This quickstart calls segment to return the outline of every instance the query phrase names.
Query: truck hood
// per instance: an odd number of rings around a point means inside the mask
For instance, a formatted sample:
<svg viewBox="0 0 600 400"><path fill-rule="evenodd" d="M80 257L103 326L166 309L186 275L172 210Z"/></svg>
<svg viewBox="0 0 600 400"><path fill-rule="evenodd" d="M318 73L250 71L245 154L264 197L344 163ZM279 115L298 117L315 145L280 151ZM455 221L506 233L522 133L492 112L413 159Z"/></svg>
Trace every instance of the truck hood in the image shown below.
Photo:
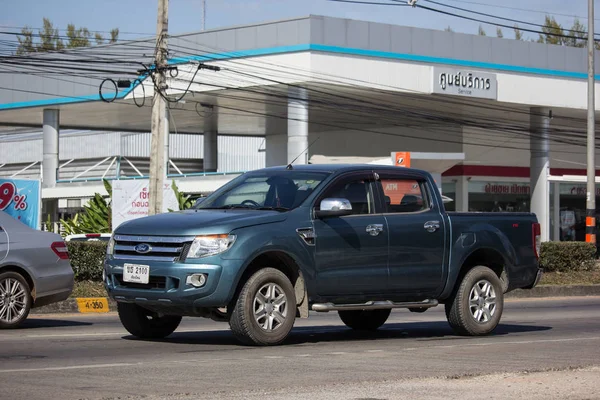
<svg viewBox="0 0 600 400"><path fill-rule="evenodd" d="M209 234L227 233L235 229L252 226L284 221L287 217L287 213L265 210L235 209L237 210L189 210L155 215L136 219L123 223L115 230L116 234L147 236L189 236Z"/></svg>

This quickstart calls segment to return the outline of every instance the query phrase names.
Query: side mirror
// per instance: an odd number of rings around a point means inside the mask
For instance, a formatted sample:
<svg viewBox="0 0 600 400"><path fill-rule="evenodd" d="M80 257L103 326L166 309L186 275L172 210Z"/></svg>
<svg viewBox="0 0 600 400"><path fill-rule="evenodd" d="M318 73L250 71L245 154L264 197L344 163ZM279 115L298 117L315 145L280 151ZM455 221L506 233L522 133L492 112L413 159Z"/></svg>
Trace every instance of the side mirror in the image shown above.
<svg viewBox="0 0 600 400"><path fill-rule="evenodd" d="M195 208L199 206L206 198L207 197L201 197L197 199L196 199L194 203L193 208Z"/></svg>
<svg viewBox="0 0 600 400"><path fill-rule="evenodd" d="M321 201L320 206L320 210L315 210L315 215L317 218L332 217L336 217L348 215L352 215L352 206L349 200L342 198L326 198Z"/></svg>

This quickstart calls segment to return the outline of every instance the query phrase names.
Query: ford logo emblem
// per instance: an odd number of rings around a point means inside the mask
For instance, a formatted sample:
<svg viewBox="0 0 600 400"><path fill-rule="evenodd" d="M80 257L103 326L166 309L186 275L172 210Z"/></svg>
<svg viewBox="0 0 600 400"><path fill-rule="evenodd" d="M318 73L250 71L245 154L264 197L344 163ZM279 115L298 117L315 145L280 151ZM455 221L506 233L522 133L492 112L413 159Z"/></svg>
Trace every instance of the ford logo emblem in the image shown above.
<svg viewBox="0 0 600 400"><path fill-rule="evenodd" d="M152 249L152 247L148 244L143 243L135 246L134 249L137 253L145 254L151 251Z"/></svg>

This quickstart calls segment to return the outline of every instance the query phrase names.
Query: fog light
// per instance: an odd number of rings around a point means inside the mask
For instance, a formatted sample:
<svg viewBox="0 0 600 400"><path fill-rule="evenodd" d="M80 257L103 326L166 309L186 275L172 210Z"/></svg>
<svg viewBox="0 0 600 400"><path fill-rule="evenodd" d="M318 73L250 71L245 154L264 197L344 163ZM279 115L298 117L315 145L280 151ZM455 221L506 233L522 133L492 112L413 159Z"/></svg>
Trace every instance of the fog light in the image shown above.
<svg viewBox="0 0 600 400"><path fill-rule="evenodd" d="M187 276L186 283L186 284L191 285L198 288L204 286L206 282L207 278L206 274L201 273L199 274L194 274Z"/></svg>
<svg viewBox="0 0 600 400"><path fill-rule="evenodd" d="M103 267L102 276L102 281L105 282L106 282L106 271Z"/></svg>

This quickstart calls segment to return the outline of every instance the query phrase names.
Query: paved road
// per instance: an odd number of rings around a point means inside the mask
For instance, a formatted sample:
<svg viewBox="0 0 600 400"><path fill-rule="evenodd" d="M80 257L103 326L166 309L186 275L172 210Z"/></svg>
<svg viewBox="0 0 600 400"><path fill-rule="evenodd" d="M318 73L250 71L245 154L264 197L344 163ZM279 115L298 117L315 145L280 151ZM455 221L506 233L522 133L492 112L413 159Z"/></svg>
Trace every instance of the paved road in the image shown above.
<svg viewBox="0 0 600 400"><path fill-rule="evenodd" d="M496 373L561 369L600 365L600 297L543 300L507 300L503 322L492 337L468 338L454 336L446 322L441 306L420 315L397 309L382 330L374 334L361 335L351 331L341 324L336 314L314 314L307 320L299 320L286 345L266 348L244 347L235 341L224 324L201 319L185 319L179 329L165 341L137 341L126 334L115 314L93 315L34 315L21 330L0 331L0 399L131 399L259 398L287 398L308 391L318 393L362 387L363 391L348 391L329 398L373 398L377 388L407 382L425 382L430 378L475 376ZM600 370L593 369L584 373L596 377L595 382L600 382Z"/></svg>

